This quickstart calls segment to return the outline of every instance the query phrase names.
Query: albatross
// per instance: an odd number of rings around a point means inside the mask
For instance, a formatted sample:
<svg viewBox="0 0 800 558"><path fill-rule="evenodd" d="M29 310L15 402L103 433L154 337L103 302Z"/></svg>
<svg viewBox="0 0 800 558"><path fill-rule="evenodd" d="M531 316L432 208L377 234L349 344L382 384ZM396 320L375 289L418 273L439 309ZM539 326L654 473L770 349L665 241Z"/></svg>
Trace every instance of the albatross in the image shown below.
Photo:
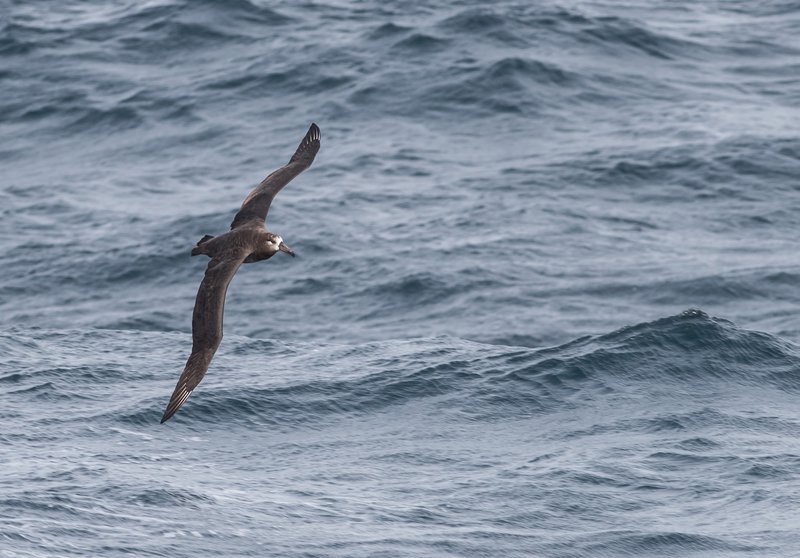
<svg viewBox="0 0 800 558"><path fill-rule="evenodd" d="M205 255L211 258L197 294L192 319L192 350L161 420L162 424L171 418L184 403L206 374L212 359L223 337L223 316L226 293L229 283L241 265L268 259L280 251L294 257L295 253L284 242L280 235L267 231L265 221L272 201L278 192L292 180L311 165L320 146L320 129L313 123L288 163L269 175L248 195L234 218L229 231L218 236L205 235L190 252L192 256Z"/></svg>

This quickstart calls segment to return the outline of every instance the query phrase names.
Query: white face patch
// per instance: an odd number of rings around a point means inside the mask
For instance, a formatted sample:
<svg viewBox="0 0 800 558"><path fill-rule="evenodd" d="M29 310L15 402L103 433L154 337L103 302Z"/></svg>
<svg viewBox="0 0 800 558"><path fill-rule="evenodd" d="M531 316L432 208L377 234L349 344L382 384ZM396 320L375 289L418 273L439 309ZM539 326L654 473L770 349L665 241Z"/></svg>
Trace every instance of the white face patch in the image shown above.
<svg viewBox="0 0 800 558"><path fill-rule="evenodd" d="M267 244L272 248L273 248L277 251L279 246L283 241L282 237L276 235L268 240L267 239Z"/></svg>

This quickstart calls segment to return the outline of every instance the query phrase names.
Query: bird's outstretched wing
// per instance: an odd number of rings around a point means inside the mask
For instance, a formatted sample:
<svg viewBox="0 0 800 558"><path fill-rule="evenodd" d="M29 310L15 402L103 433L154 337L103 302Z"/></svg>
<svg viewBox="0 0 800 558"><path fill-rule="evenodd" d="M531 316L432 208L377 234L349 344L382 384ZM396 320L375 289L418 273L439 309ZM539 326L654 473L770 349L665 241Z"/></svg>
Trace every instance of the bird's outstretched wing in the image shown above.
<svg viewBox="0 0 800 558"><path fill-rule="evenodd" d="M307 133L288 163L265 178L246 198L231 225L231 230L249 223L254 223L263 226L271 203L277 193L294 178L311 165L320 147L320 129L316 124L312 123Z"/></svg>
<svg viewBox="0 0 800 558"><path fill-rule="evenodd" d="M193 314L192 325L193 342L191 354L180 377L160 422L165 422L173 416L203 378L222 339L224 306L227 289L231 280L249 253L246 248L236 248L210 261L198 291Z"/></svg>

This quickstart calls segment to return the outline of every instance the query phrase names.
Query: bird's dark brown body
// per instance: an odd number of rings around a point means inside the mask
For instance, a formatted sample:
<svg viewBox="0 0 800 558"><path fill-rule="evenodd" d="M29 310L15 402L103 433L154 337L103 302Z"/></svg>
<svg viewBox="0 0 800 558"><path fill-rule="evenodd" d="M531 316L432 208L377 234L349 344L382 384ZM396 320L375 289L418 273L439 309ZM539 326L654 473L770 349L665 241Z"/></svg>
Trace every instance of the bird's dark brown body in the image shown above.
<svg viewBox="0 0 800 558"><path fill-rule="evenodd" d="M320 145L320 129L313 123L288 164L275 171L260 183L246 198L231 225L231 230L218 236L205 235L192 250L192 255L206 255L211 258L196 297L192 323L192 351L161 420L162 424L173 416L203 378L222 339L225 296L229 283L241 265L269 259L280 250L294 257L294 252L285 244L280 236L266 230L265 221L271 203L277 193L291 180L311 165Z"/></svg>
<svg viewBox="0 0 800 558"><path fill-rule="evenodd" d="M192 251L192 256L199 255L206 255L212 258L220 254L236 248L246 250L249 254L243 263L251 263L268 259L281 250L279 246L282 240L279 236L256 227L246 227L233 230L218 236L199 242Z"/></svg>

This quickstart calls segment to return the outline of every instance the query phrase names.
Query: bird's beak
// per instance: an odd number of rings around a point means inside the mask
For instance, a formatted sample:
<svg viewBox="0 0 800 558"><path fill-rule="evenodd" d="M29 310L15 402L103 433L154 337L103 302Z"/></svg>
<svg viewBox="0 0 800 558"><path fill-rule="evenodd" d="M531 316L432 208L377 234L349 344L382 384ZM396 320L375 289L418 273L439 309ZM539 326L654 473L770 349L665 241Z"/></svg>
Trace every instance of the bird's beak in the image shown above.
<svg viewBox="0 0 800 558"><path fill-rule="evenodd" d="M295 257L295 252L286 245L285 243L281 242L279 245L278 249L283 252L284 252L293 257Z"/></svg>

